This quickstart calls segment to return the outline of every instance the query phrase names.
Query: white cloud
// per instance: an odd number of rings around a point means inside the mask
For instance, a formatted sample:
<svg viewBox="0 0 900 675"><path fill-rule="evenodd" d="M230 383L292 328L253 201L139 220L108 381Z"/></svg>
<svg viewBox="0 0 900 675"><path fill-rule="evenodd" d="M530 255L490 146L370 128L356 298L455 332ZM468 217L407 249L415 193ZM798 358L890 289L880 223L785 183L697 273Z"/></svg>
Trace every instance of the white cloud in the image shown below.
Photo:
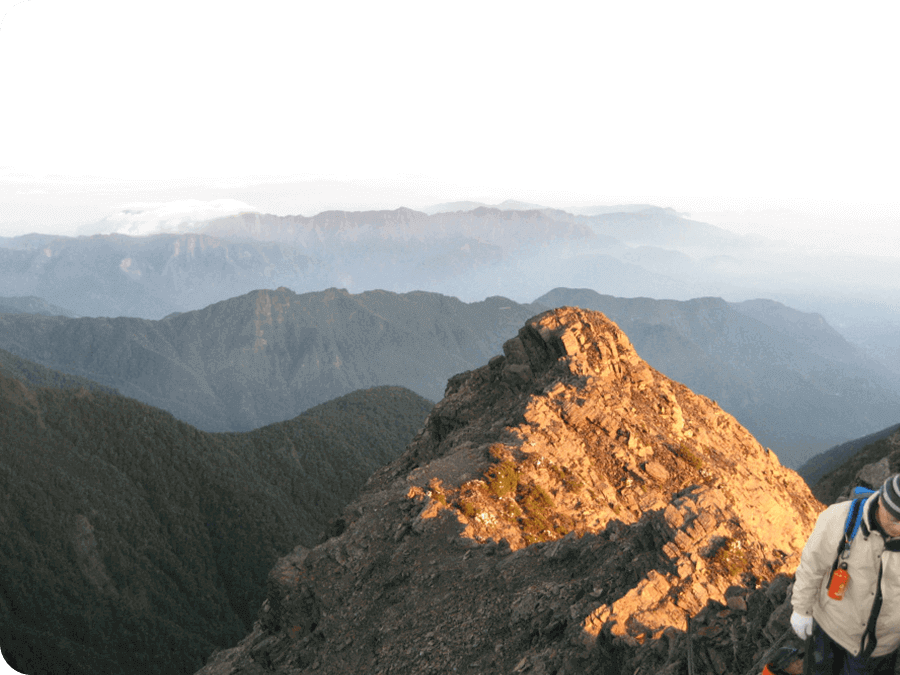
<svg viewBox="0 0 900 675"><path fill-rule="evenodd" d="M98 223L81 228L83 233L100 234L115 233L136 236L146 236L165 232L180 233L193 231L200 223L215 218L247 211L255 211L253 207L244 202L232 199L220 199L209 201L187 199L167 202L141 202L124 205L119 211L103 219Z"/></svg>

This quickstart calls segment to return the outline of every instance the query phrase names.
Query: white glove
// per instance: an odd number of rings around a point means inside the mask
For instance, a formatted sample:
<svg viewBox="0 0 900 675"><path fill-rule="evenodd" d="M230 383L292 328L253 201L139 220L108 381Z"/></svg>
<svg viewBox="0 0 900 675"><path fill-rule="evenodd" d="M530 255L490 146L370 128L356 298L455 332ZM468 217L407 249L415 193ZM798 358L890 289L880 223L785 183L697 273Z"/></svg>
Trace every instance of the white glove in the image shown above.
<svg viewBox="0 0 900 675"><path fill-rule="evenodd" d="M812 632L813 618L801 615L797 612L793 612L790 619L791 626L797 635L804 640L810 636Z"/></svg>

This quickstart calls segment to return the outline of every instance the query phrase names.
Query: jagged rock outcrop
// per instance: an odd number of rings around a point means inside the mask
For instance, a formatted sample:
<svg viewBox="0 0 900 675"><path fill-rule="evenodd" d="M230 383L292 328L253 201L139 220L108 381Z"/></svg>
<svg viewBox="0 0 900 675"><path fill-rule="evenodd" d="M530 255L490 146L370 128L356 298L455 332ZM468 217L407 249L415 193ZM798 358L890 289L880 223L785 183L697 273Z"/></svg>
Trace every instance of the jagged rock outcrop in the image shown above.
<svg viewBox="0 0 900 675"><path fill-rule="evenodd" d="M214 654L200 674L236 673L584 673L685 672L688 619L695 630L695 657L719 674L742 673L787 628L789 580L821 506L799 478L716 404L658 373L639 358L622 332L601 314L565 307L533 317L487 366L451 378L446 393L404 455L375 474L335 528L336 535L312 550L299 547L270 573L268 594L253 630L237 647Z"/></svg>

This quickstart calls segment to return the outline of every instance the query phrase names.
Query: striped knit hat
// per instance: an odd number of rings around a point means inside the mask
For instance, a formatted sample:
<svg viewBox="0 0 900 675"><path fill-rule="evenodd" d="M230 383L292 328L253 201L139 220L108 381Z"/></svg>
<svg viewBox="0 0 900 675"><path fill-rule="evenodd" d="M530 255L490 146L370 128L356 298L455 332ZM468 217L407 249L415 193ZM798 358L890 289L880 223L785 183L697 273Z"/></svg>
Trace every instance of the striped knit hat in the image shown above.
<svg viewBox="0 0 900 675"><path fill-rule="evenodd" d="M890 515L900 521L900 474L896 474L886 480L881 489L881 502Z"/></svg>

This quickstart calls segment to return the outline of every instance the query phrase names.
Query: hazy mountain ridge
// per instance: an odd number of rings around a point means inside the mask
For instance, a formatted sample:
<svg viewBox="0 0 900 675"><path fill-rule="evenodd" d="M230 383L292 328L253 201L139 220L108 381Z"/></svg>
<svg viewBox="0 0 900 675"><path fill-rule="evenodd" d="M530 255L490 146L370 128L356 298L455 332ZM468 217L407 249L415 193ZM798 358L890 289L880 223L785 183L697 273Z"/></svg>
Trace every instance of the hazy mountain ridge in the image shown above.
<svg viewBox="0 0 900 675"><path fill-rule="evenodd" d="M616 237L625 243L635 246L669 247L676 250L685 249L706 255L726 252L748 247L755 248L755 241L716 226L691 220L669 208L649 207L644 209L627 212L604 213L591 216L578 216L584 222L588 222L595 233Z"/></svg>
<svg viewBox="0 0 900 675"><path fill-rule="evenodd" d="M442 213L431 215L405 208L389 211L354 212L328 211L309 217L248 213L216 219L202 226L202 233L219 238L277 241L312 249L316 245L346 245L376 239L389 239L393 241L415 241L421 244L434 245L444 239L499 244L516 247L533 240L586 239L592 236L591 229L580 224L564 212L549 210L503 210L479 206L471 211Z"/></svg>
<svg viewBox="0 0 900 675"><path fill-rule="evenodd" d="M16 247L0 247L0 285L8 294L35 295L84 316L128 316L160 318L173 312L193 309L285 279L315 278L315 266L311 259L289 248L268 242L231 243L199 234L132 237L121 235L99 235L78 238L34 236L19 237L12 240Z"/></svg>
<svg viewBox="0 0 900 675"><path fill-rule="evenodd" d="M99 391L34 387L8 375L0 368L0 516L5 524L0 550L4 573L0 581L0 640L6 660L24 672L109 673L185 673L198 668L213 648L229 643L249 629L254 611L264 597L265 577L274 561L301 541L311 547L375 468L397 456L420 427L433 404L402 388L386 387L357 392L322 405L294 419L244 434L206 434L174 419L169 414L133 400Z"/></svg>
<svg viewBox="0 0 900 675"><path fill-rule="evenodd" d="M245 672L304 673L569 673L681 672L687 659L686 620L706 629L694 636L695 657L716 672L743 672L787 627L783 611L787 582L821 507L798 475L784 468L719 406L654 371L634 353L625 334L600 314L565 307L532 318L489 364L456 377L405 454L375 474L360 497L345 510L346 531L311 550L299 546L270 571L268 594L252 631L235 647L213 655L201 675L226 675Z"/></svg>
<svg viewBox="0 0 900 675"><path fill-rule="evenodd" d="M200 307L262 287L287 286L300 293L338 285L355 291L377 288L399 292L425 289L470 299L502 294L524 302L556 285L599 287L613 294L687 298L712 292L700 274L670 276L672 265L647 268L619 258L632 249L626 242L692 241L716 231L715 241L739 243L739 238L713 226L693 224L661 208L632 213L579 216L557 209L509 210L481 207L471 210L430 215L405 208L388 211L358 212L328 211L309 217L247 213L214 219L198 226L199 233L130 237L116 234L74 238L31 235L9 239L0 243L0 286L17 295L35 295L89 317L125 315L155 318Z"/></svg>
<svg viewBox="0 0 900 675"><path fill-rule="evenodd" d="M799 309L822 313L835 328L890 364L900 315L896 307L900 258L826 255L788 244L733 233L668 209L644 205L563 210L524 204L503 204L430 214L405 208L383 211L328 211L312 216L277 216L249 212L195 224L200 233L135 237L116 235L72 238L31 235L0 240L0 286L7 295L37 296L82 316L135 316L158 319L175 312L190 311L261 288L287 287L301 294L339 286L355 293L373 289L401 292L420 290L455 296L470 302L498 294L524 304L556 287L589 288L611 296L679 299L716 296L735 301L766 297Z"/></svg>
<svg viewBox="0 0 900 675"><path fill-rule="evenodd" d="M50 315L48 316L58 315L70 317L76 316L67 309L53 305L38 297L32 296L25 297L0 297L0 313L8 314L25 313L31 314Z"/></svg>

